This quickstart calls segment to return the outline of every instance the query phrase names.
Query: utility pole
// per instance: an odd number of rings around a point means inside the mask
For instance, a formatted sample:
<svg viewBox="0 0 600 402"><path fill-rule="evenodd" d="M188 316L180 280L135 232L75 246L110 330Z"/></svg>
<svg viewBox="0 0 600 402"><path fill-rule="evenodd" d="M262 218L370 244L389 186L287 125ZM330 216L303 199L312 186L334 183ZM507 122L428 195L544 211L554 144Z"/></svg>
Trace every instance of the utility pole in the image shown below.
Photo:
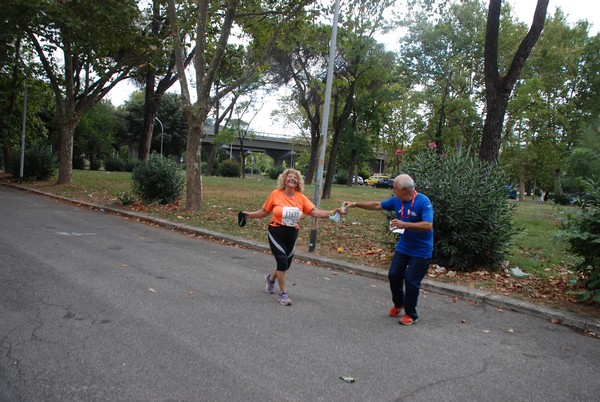
<svg viewBox="0 0 600 402"><path fill-rule="evenodd" d="M325 96L321 130L322 134L322 141L316 179L314 199L314 203L317 208L320 207L322 183L327 140L327 133L329 118L332 87L334 60L335 61L337 34L340 0L335 0L334 14L330 44ZM318 226L317 219L313 218L313 225L310 233L309 246L309 252L314 252L317 241Z"/></svg>

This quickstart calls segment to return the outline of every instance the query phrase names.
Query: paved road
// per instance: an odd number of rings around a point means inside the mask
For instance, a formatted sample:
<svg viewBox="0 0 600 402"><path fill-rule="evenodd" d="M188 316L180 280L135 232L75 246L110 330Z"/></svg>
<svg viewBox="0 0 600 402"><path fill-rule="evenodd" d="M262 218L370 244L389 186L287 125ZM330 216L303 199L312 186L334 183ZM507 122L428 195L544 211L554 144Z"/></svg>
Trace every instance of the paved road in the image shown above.
<svg viewBox="0 0 600 402"><path fill-rule="evenodd" d="M0 401L159 400L217 401L234 400L257 401L277 400L302 401L499 401L559 401L596 400L600 394L600 341L541 319L432 294L421 296L419 323L405 328L386 315L391 303L386 282L296 263L289 274L290 293L295 305L285 308L263 290L263 276L273 265L272 256L202 240L0 186ZM339 376L354 376L356 383L344 383Z"/></svg>

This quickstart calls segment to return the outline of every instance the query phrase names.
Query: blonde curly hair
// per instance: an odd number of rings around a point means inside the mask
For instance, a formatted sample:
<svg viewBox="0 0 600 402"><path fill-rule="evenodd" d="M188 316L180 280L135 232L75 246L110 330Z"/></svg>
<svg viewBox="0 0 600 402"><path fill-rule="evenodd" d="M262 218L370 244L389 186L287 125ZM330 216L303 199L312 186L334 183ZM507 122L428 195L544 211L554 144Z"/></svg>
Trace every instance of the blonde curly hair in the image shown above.
<svg viewBox="0 0 600 402"><path fill-rule="evenodd" d="M277 182L277 188L280 189L285 189L285 181L286 177L290 174L295 174L297 178L298 183L296 187L296 191L303 192L304 190L304 180L300 171L299 171L295 169L289 168L285 170L279 175Z"/></svg>

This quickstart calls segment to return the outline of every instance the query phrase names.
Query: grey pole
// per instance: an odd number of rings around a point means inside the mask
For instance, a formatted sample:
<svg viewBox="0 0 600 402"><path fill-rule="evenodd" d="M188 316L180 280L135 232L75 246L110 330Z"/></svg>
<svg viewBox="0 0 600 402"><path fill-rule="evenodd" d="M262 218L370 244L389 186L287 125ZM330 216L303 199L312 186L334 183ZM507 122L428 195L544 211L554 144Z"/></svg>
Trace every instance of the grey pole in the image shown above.
<svg viewBox="0 0 600 402"><path fill-rule="evenodd" d="M27 104L28 92L27 75L27 70L26 65L24 69L25 74L24 81L24 95L23 118L22 128L21 147L20 171L19 180L19 184L22 183L24 175L24 167L25 145L26 132L27 116Z"/></svg>
<svg viewBox="0 0 600 402"><path fill-rule="evenodd" d="M155 117L155 120L159 122L161 126L161 135L160 152L161 157L163 154L163 143L164 127L162 123L158 117Z"/></svg>
<svg viewBox="0 0 600 402"><path fill-rule="evenodd" d="M336 50L337 30L340 4L340 0L336 0L335 4L331 38L330 42L328 68L327 72L326 89L322 119L322 124L321 128L322 136L322 140L315 187L314 202L315 206L319 209L321 198L321 192L325 157L327 140L327 133L329 118L332 87L333 72ZM318 227L317 219L313 217L313 226L310 233L309 246L309 252L314 252L316 247Z"/></svg>

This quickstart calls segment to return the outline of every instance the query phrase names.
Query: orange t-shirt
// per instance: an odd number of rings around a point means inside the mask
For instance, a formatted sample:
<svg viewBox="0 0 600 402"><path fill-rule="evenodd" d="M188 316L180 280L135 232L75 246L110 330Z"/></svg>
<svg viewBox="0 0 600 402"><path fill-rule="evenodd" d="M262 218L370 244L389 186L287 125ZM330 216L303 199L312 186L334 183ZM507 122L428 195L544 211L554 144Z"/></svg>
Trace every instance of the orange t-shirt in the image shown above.
<svg viewBox="0 0 600 402"><path fill-rule="evenodd" d="M305 195L300 192L296 191L292 197L287 196L282 189L277 189L273 191L265 202L262 208L266 211L273 214L271 225L276 226L281 225L299 228L299 222L303 214L309 214L316 207Z"/></svg>

